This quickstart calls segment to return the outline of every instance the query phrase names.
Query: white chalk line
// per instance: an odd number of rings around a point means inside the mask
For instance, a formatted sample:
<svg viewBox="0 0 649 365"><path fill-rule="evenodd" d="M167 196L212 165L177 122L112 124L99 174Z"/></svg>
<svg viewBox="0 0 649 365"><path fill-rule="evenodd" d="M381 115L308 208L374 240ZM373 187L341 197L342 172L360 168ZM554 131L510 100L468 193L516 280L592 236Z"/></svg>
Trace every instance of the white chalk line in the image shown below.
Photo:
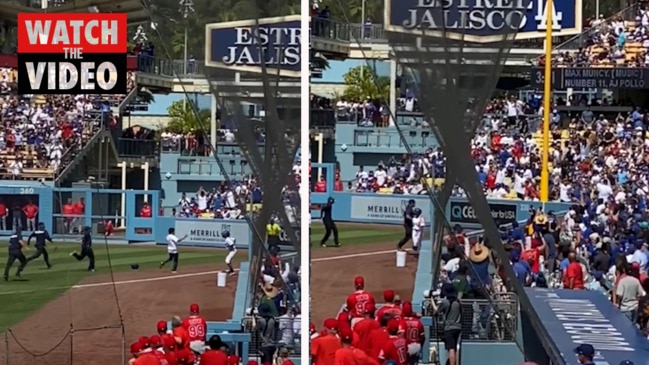
<svg viewBox="0 0 649 365"><path fill-rule="evenodd" d="M40 289L4 292L0 293L0 296L12 294L23 294L48 290L75 289L79 289L100 287L116 285L122 285L161 281L210 275L214 275L224 270L214 270L212 271L207 271L183 274L174 274L166 276L138 279L124 280L112 282L102 282L98 283L82 284L70 286L53 287ZM364 257L382 255L395 252L395 250L386 250L384 251L379 251L359 253L318 258L314 258L309 261L313 262L325 262L330 261ZM234 270L238 272L239 268Z"/></svg>

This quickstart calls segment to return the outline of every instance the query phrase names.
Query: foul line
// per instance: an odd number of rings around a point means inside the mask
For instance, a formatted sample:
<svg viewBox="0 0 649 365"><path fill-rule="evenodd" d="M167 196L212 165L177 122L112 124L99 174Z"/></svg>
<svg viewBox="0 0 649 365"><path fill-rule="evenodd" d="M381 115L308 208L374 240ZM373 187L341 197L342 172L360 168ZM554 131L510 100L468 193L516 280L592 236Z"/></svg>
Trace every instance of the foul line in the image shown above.
<svg viewBox="0 0 649 365"><path fill-rule="evenodd" d="M71 286L51 287L46 289L2 292L0 296L10 294L22 294L46 290L71 289L78 289L98 287L142 283L193 277L203 276L216 274L224 270L214 270L212 271L207 271L194 273L180 274L175 274L167 276L117 281L113 282L105 282L75 285ZM309 261L313 262L325 262L329 261L364 257L382 255L395 252L395 250L386 250L384 251L379 251L342 255L318 258L314 258ZM235 271L239 271L239 269L235 269Z"/></svg>

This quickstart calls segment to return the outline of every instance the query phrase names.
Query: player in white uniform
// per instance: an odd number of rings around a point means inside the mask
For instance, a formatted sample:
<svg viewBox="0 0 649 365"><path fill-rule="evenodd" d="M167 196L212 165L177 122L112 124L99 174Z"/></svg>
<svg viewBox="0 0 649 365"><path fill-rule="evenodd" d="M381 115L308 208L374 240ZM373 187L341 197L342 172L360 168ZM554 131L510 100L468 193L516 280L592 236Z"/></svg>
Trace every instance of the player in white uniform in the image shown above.
<svg viewBox="0 0 649 365"><path fill-rule="evenodd" d="M181 238L175 237L175 228L168 228L168 234L166 238L167 244L168 258L160 262L160 269L168 263L172 261L172 273L176 273L177 271L179 256L177 244L189 237L186 235Z"/></svg>
<svg viewBox="0 0 649 365"><path fill-rule="evenodd" d="M417 208L413 208L413 220L412 240L413 249L416 253L421 245L421 244L425 222L421 209Z"/></svg>
<svg viewBox="0 0 649 365"><path fill-rule="evenodd" d="M228 253L225 259L225 262L229 269L228 274L233 276L235 273L234 269L232 265L232 261L235 256L237 252L236 247L236 239L230 236L230 232L226 230L221 233L222 236L225 240L225 245Z"/></svg>

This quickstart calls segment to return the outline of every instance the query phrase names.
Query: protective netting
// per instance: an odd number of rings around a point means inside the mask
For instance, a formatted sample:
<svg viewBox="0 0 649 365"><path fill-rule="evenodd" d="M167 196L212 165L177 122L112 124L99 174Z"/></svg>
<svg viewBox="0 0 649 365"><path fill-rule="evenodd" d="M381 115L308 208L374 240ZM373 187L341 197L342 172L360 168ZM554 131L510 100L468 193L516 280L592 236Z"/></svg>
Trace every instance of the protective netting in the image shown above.
<svg viewBox="0 0 649 365"><path fill-rule="evenodd" d="M429 194L435 210L434 242L431 259L439 269L444 245L452 241L459 245L455 232L444 212L454 189L463 191L478 220L484 229L485 243L493 252L495 258L507 263L509 258L500 239L498 224L493 217L477 175L471 145L477 129L482 121L486 104L492 97L520 25L525 21L529 1L502 3L495 9L475 10L467 2L445 1L419 2L393 2L386 2L385 32L392 58L396 60L401 80L400 93L417 100L418 111L423 112L423 119L417 127L430 130L437 140L438 146L431 146L429 153L436 152L437 158L445 160L445 180L442 188L433 186L420 169L418 174ZM505 281L508 289L516 292L520 298L522 309L535 318L528 298L508 265L503 265L506 273ZM401 136L401 141L410 156L415 155L404 136L410 125L401 125L395 110L391 110L394 126ZM490 11L503 22L502 28L477 22L474 16L487 15ZM369 53L366 57L368 72L374 73ZM439 283L437 270L430 288L435 289ZM342 1L337 2L349 23L349 17ZM533 326L542 333L539 320ZM353 43L364 44L362 39L352 39ZM378 80L377 74L372 74L374 81ZM484 282L485 289L491 286ZM466 260L472 268L471 260Z"/></svg>

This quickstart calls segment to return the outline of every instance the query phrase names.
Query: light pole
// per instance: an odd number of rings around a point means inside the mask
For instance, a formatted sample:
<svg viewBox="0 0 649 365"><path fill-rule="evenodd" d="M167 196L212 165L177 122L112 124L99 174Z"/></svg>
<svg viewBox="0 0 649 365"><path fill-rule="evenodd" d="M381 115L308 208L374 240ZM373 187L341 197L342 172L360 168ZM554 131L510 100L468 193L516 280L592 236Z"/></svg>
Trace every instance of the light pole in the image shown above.
<svg viewBox="0 0 649 365"><path fill-rule="evenodd" d="M190 14L194 13L194 4L193 0L180 0L179 5L180 5L179 12L183 13L184 25L184 46L183 69L183 76L187 76L188 50L188 26L187 21ZM183 100L183 109L186 110L187 96Z"/></svg>

